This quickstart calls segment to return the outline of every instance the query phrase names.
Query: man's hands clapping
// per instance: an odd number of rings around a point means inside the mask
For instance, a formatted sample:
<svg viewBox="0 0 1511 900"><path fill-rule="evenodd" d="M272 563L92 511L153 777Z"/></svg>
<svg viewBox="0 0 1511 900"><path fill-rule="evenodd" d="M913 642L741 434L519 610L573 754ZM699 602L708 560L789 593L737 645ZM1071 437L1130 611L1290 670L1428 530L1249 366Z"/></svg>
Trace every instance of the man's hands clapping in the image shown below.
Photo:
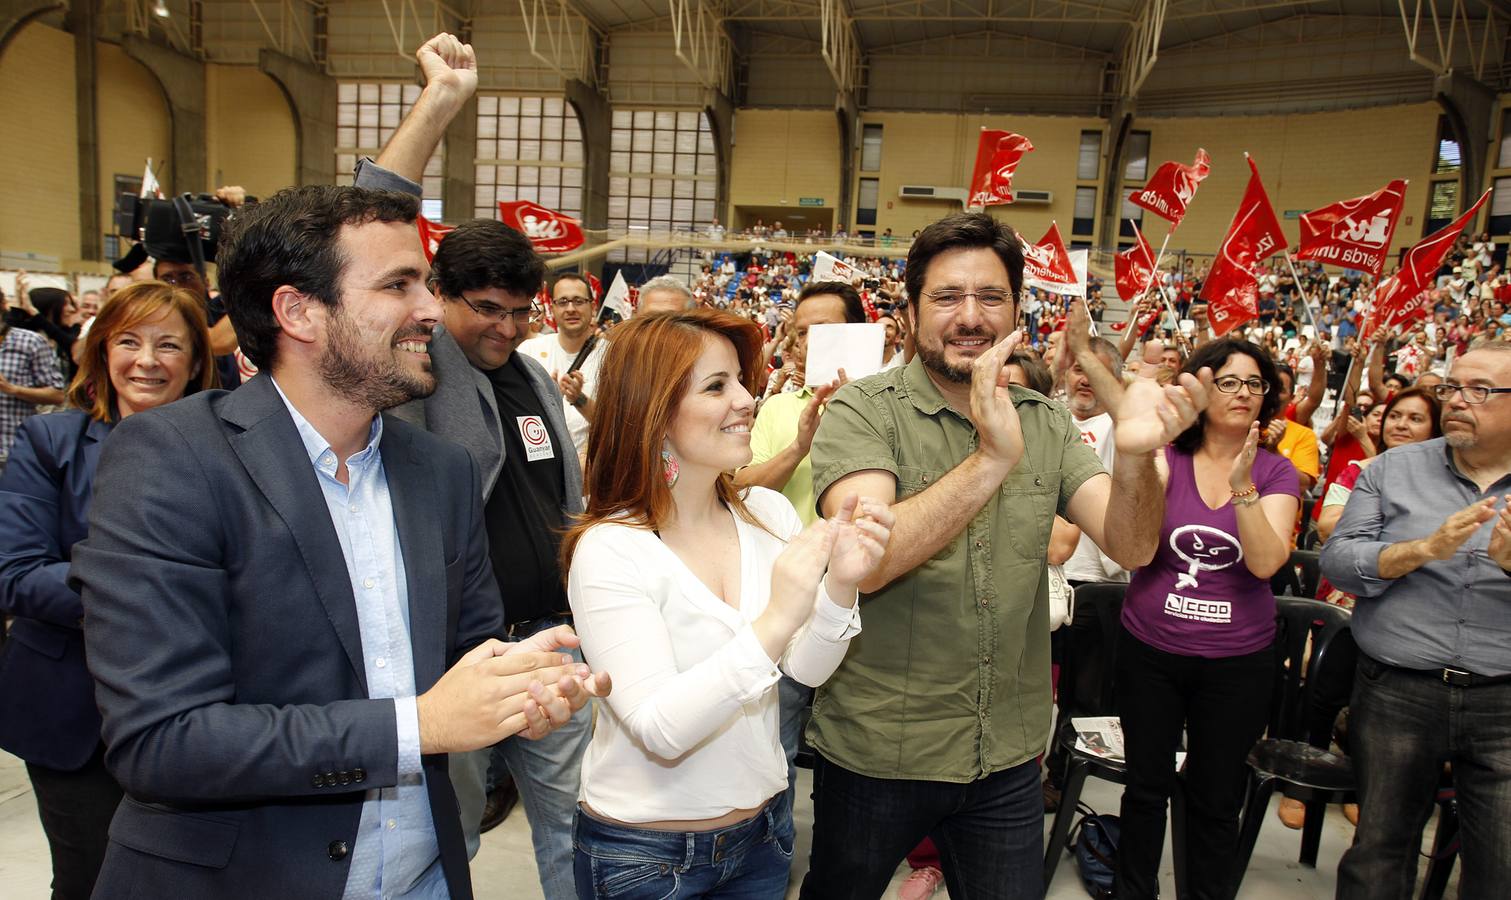
<svg viewBox="0 0 1511 900"><path fill-rule="evenodd" d="M1186 372L1180 375L1178 384L1162 386L1156 381L1163 345L1159 340L1145 342L1145 355L1138 377L1126 388L1118 402L1107 404L1115 422L1115 441L1119 452L1133 454L1148 453L1158 450L1191 425L1208 405L1213 389L1213 372L1208 368L1203 368L1196 377Z"/></svg>

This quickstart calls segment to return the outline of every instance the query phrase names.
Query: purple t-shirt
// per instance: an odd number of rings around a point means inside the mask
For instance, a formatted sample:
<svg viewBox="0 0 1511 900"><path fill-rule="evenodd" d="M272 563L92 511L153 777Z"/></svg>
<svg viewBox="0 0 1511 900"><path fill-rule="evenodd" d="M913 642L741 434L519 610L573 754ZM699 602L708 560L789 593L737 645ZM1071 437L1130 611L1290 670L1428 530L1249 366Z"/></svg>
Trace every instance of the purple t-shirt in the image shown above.
<svg viewBox="0 0 1511 900"><path fill-rule="evenodd" d="M1268 582L1253 575L1243 563L1235 507L1229 502L1214 511L1202 499L1195 480L1192 456L1167 445L1166 452L1169 474L1160 544L1152 563L1133 573L1122 612L1122 624L1142 642L1169 653L1212 658L1237 656L1262 650L1274 641L1276 605ZM1253 466L1253 480L1261 496L1273 494L1299 495L1298 474L1289 460L1261 448Z"/></svg>

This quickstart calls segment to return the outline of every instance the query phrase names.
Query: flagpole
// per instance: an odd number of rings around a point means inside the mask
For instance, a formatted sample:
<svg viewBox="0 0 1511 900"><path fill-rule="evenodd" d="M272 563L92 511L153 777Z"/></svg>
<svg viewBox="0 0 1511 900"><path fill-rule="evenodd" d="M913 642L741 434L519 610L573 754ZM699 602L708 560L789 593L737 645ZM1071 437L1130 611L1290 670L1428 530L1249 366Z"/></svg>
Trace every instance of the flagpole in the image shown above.
<svg viewBox="0 0 1511 900"><path fill-rule="evenodd" d="M1180 320L1168 292L1162 282L1160 275L1160 266L1173 230L1173 226L1167 232L1155 261L1153 276L1153 285L1158 289L1166 309L1172 320L1172 329L1178 342L1181 346L1188 357L1193 350L1180 328Z"/></svg>
<svg viewBox="0 0 1511 900"><path fill-rule="evenodd" d="M1314 339L1320 333L1315 316L1312 310L1310 302L1302 285L1302 280L1296 268L1292 256L1288 250L1283 253L1296 285L1305 312L1314 330Z"/></svg>

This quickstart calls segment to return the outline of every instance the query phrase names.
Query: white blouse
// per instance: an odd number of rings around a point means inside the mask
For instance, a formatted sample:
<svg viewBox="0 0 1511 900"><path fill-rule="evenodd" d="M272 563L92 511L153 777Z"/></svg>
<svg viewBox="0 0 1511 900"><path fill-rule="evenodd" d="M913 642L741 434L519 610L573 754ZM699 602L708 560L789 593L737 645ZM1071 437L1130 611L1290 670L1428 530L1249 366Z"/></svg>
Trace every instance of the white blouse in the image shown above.
<svg viewBox="0 0 1511 900"><path fill-rule="evenodd" d="M741 569L740 609L734 609L714 595L652 531L614 523L598 524L581 536L568 575L568 595L586 661L595 671L608 671L614 682L582 765L580 798L599 814L625 822L704 819L758 806L787 787L787 762L779 740L778 668L767 655L750 625L768 606L774 560L803 526L790 502L778 492L753 486L745 499L749 510L771 533L736 517ZM846 609L831 601L820 581L813 614L785 649L780 668L799 682L815 687L828 679L842 660L850 639L860 631L859 605Z"/></svg>

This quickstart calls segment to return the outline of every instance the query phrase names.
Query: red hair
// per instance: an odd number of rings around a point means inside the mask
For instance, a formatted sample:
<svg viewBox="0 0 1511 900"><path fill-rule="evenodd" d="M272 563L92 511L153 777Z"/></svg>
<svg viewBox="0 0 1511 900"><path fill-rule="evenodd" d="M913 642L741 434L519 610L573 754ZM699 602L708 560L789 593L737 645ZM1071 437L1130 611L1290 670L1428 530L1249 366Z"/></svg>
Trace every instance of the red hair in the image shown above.
<svg viewBox="0 0 1511 900"><path fill-rule="evenodd" d="M587 451L585 486L588 497L586 509L562 540L562 573L568 572L577 540L592 526L609 520L649 530L659 530L673 515L673 497L665 481L661 451L677 409L690 384L692 371L710 337L724 337L733 344L740 362L740 381L754 396L762 374L762 331L750 321L712 308L639 316L615 328L600 370ZM731 473L722 473L715 487L720 499L740 517L760 526L744 505Z"/></svg>

